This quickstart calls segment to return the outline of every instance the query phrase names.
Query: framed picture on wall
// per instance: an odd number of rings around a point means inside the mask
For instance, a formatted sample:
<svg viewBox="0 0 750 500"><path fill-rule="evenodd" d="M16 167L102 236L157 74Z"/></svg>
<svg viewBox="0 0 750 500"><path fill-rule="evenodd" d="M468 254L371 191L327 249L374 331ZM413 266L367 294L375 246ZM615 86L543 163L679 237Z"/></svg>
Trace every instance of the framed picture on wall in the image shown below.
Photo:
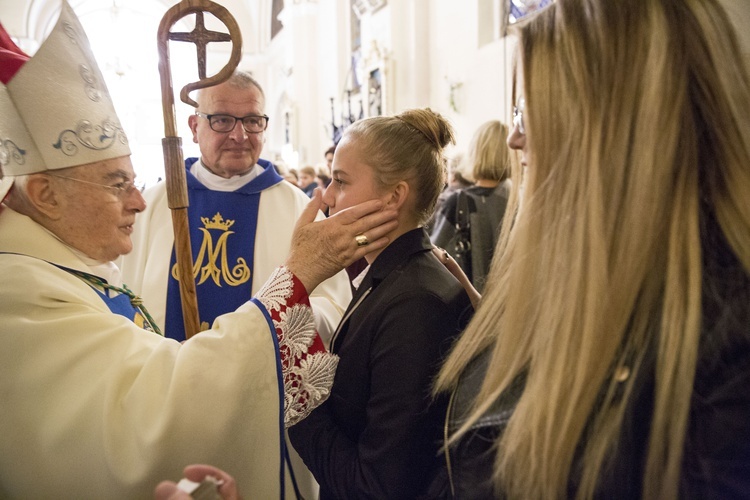
<svg viewBox="0 0 750 500"><path fill-rule="evenodd" d="M352 0L352 7L358 17L362 17L364 15L373 13L387 5L387 0Z"/></svg>
<svg viewBox="0 0 750 500"><path fill-rule="evenodd" d="M369 70L368 85L368 117L383 115L383 81L380 67Z"/></svg>
<svg viewBox="0 0 750 500"><path fill-rule="evenodd" d="M389 83L392 77L392 68L390 65L390 59L387 52L377 40L372 40L369 50L366 52L363 76L363 86L361 95L364 99L364 110L367 117L387 115L392 111L389 93Z"/></svg>

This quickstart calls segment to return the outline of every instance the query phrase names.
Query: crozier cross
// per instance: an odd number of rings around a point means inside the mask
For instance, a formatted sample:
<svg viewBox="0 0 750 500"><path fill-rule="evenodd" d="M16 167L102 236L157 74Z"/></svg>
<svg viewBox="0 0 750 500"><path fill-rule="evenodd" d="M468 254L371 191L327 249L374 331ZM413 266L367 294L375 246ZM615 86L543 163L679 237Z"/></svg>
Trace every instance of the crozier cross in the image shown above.
<svg viewBox="0 0 750 500"><path fill-rule="evenodd" d="M197 109L198 103L189 97L189 92L220 84L230 78L237 67L241 58L242 39L239 27L233 16L222 6L210 0L181 0L166 12L159 25L157 41L165 136L162 142L164 155L168 206L172 213L175 254L186 339L206 328L200 320L193 268L192 249L187 211L189 205L186 175L182 153L181 140L177 133L169 49L169 41L189 41L197 46L199 81L189 83L180 89L180 100ZM206 78L206 44L216 41L231 41L231 54L228 62L216 75ZM189 33L172 33L171 29L177 21L190 14L196 14L195 29ZM210 13L227 27L230 34L206 30L204 23L203 11Z"/></svg>
<svg viewBox="0 0 750 500"><path fill-rule="evenodd" d="M223 42L232 41L229 34L208 30L205 28L203 12L199 10L196 14L195 27L192 32L187 33L181 32L169 32L169 40L191 42L196 45L198 63L199 79L206 79L206 48L208 43L213 42Z"/></svg>

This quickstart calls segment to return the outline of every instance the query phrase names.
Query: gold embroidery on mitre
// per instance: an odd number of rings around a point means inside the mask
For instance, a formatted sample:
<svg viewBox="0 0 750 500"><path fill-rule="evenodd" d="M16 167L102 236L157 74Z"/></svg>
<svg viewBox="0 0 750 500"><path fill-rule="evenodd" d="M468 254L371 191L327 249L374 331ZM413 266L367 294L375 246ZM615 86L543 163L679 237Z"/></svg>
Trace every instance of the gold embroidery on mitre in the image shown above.
<svg viewBox="0 0 750 500"><path fill-rule="evenodd" d="M200 285L210 278L220 287L224 282L230 286L238 286L244 284L250 279L251 273L250 269L243 257L237 258L237 264L230 268L227 253L227 238L235 232L228 230L234 224L235 220L225 220L218 211L211 219L207 217L200 217L204 227L199 228L203 235L203 239L193 267L193 276L197 279L196 284ZM212 234L209 230L221 230L215 246ZM171 273L173 278L179 281L177 270L177 263L172 268Z"/></svg>

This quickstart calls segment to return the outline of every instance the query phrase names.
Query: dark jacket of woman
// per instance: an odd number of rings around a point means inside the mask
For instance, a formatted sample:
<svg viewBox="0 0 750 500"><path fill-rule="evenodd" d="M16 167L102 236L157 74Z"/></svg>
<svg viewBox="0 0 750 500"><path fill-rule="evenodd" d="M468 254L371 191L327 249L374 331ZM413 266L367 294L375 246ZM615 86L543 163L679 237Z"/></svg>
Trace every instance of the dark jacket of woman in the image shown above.
<svg viewBox="0 0 750 500"><path fill-rule="evenodd" d="M702 335L680 480L680 499L750 499L750 278L727 245L715 221L709 220L703 229L703 320ZM433 485L433 495L461 499L502 498L502 494L494 491L491 478L495 456L495 441L504 429L523 391L523 376L520 376L494 405L448 453L443 477ZM640 498L654 394L653 377L653 359L647 361L652 370L641 370L627 409L617 450L597 485L596 498L629 500ZM454 431L465 421L486 370L488 355L484 353L476 358L466 369L451 400L448 421L449 431ZM569 498L575 498L577 480L573 474L569 484Z"/></svg>
<svg viewBox="0 0 750 500"><path fill-rule="evenodd" d="M329 399L302 422L289 429L291 442L320 485L321 499L353 499L357 498L413 499L421 496L441 465L440 454L447 397L433 401L431 394L432 382L456 335L463 329L472 311L468 297L458 282L432 254L429 238L422 229L415 229L396 239L375 260L353 298L332 341L332 351L341 357Z"/></svg>
<svg viewBox="0 0 750 500"><path fill-rule="evenodd" d="M459 264L464 272L480 293L483 291L501 228L511 189L511 181L507 179L493 188L474 186L453 192L446 200L436 215L429 237L434 244L448 251Z"/></svg>

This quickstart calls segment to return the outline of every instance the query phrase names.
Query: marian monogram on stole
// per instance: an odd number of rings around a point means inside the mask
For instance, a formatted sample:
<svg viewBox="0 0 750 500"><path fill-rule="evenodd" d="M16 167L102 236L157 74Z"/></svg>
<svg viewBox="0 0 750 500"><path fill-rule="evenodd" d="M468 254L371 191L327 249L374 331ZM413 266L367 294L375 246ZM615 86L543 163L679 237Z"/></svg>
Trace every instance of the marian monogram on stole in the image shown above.
<svg viewBox="0 0 750 500"><path fill-rule="evenodd" d="M224 220L218 211L212 218L200 217L204 227L199 228L203 235L203 239L193 267L193 277L198 278L195 284L199 285L211 278L218 287L225 283L231 286L238 286L244 284L250 279L251 273L250 269L243 257L238 257L234 266L230 268L229 259L227 253L227 240L234 232L228 229L236 222L232 220ZM172 277L179 281L177 270L177 263L172 268L171 273ZM219 231L217 241L214 246L213 235L209 230Z"/></svg>

